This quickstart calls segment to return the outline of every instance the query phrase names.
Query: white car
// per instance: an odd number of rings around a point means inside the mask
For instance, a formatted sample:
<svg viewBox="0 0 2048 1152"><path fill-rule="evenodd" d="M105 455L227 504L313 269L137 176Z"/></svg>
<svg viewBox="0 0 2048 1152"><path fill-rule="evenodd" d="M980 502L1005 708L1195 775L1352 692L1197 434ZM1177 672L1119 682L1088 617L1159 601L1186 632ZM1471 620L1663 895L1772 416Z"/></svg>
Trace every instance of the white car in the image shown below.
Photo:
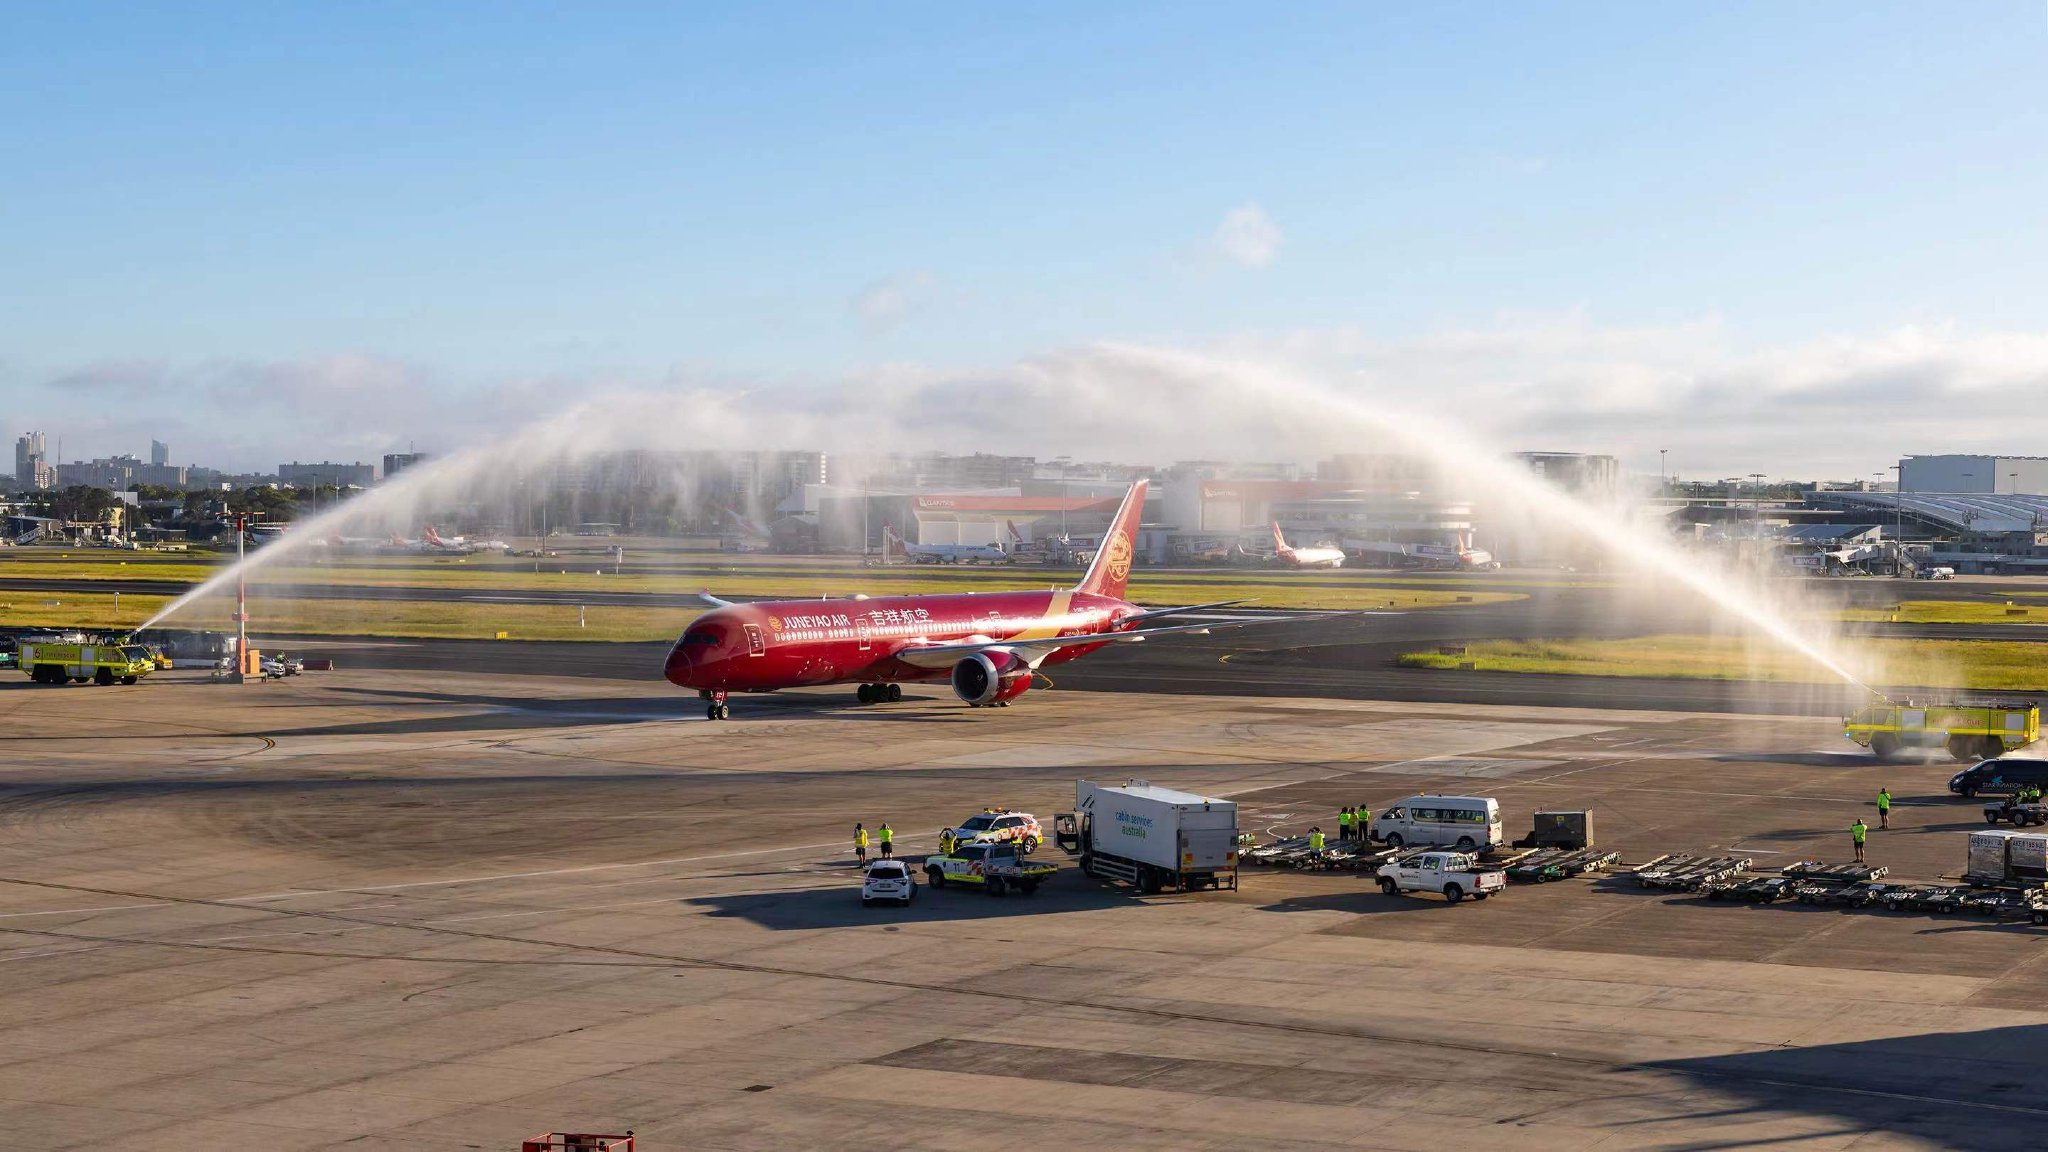
<svg viewBox="0 0 2048 1152"><path fill-rule="evenodd" d="M1449 903L1457 903L1468 896L1479 902L1507 887L1504 870L1480 865L1472 855L1462 852L1424 852L1382 865L1377 873L1380 890L1386 894L1421 891L1440 892Z"/></svg>
<svg viewBox="0 0 2048 1152"><path fill-rule="evenodd" d="M869 864L864 873L861 892L863 907L870 907L879 902L895 901L908 908L916 896L917 888L913 875L904 863L894 860L883 860Z"/></svg>

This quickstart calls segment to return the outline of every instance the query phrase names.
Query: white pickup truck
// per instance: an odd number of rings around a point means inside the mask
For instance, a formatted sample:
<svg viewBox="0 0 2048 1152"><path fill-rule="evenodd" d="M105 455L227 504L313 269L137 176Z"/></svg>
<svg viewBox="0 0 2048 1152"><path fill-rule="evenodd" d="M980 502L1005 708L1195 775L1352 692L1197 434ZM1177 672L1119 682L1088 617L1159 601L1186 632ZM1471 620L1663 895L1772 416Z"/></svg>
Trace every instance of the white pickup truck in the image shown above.
<svg viewBox="0 0 2048 1152"><path fill-rule="evenodd" d="M1448 851L1424 852L1381 865L1377 873L1379 886L1383 893L1391 895L1401 892L1426 891L1442 893L1448 902L1457 903L1468 895L1479 901L1506 887L1506 873L1499 869L1482 867L1471 854Z"/></svg>

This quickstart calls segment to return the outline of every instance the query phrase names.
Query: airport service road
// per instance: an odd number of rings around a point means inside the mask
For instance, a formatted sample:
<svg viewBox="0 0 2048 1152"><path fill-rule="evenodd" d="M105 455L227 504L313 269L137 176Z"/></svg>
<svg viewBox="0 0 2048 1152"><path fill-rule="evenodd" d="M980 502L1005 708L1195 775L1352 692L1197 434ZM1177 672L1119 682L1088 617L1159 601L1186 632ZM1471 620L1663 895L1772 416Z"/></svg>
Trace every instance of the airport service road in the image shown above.
<svg viewBox="0 0 2048 1152"><path fill-rule="evenodd" d="M1480 906L1381 896L1359 877L1248 872L1240 892L1139 899L1063 873L1031 899L925 889L909 911L860 909L846 849L851 821L892 822L910 853L930 848L936 830L992 802L1057 811L1076 776L1135 777L1238 797L1254 827L1278 833L1425 789L1496 794L1518 831L1535 807L1593 806L1604 842L1635 856L1671 849L1743 850L1766 862L1839 854L1880 782L1898 795L1897 831L1873 834L1873 858L1920 877L1955 871L1974 811L1941 793L1948 765L1878 767L1851 755L1828 721L1666 712L1059 692L998 713L920 699L878 709L788 705L715 725L645 681L347 671L237 689L176 673L130 688L0 689L11 752L0 771L0 1121L52 1148L262 1147L503 1148L546 1128L636 1128L648 1149L984 1146L1180 1148L2033 1148L2045 1121L2044 1013L2034 1007L2042 933L1981 922L1723 905L1593 881L1516 889Z"/></svg>

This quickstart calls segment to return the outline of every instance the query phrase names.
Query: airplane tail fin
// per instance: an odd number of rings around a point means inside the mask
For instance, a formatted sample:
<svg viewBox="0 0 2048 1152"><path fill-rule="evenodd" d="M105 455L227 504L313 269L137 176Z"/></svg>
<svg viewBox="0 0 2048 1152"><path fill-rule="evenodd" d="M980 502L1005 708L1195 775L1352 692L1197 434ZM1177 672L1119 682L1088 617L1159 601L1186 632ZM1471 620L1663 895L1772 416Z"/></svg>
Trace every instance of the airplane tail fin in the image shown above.
<svg viewBox="0 0 2048 1152"><path fill-rule="evenodd" d="M1288 552L1288 547L1279 524L1276 520L1272 525L1272 530L1276 551L1283 553Z"/></svg>
<svg viewBox="0 0 2048 1152"><path fill-rule="evenodd" d="M437 531L433 526L429 525L424 528L424 536L427 542L436 546L444 546L444 543Z"/></svg>
<svg viewBox="0 0 2048 1152"><path fill-rule="evenodd" d="M1014 520L1006 520L1006 526L1009 537L1012 543L1020 545L1024 542L1022 535L1014 523Z"/></svg>
<svg viewBox="0 0 2048 1152"><path fill-rule="evenodd" d="M1086 573L1076 588L1076 592L1122 599L1127 586L1143 512L1148 481L1140 480L1133 484L1117 511Z"/></svg>

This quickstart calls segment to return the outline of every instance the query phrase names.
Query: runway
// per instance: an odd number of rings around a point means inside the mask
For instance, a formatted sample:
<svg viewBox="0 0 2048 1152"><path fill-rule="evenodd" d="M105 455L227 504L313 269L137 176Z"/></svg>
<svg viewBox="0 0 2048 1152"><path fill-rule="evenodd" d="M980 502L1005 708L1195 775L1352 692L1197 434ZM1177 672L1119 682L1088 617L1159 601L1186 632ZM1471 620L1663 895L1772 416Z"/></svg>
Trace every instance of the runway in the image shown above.
<svg viewBox="0 0 2048 1152"><path fill-rule="evenodd" d="M1603 593L1559 589L1514 602L1414 612L1325 616L1310 614L1249 628L1111 647L1050 671L1051 690L1379 700L1840 716L1867 700L1859 690L1751 682L1567 676L1409 669L1396 663L1402 653L1495 638L1574 636L1622 637L1709 627L1698 613L1622 606ZM497 673L658 682L668 643L610 644L308 638L266 640L265 647L333 659L344 666L458 674ZM1898 637L2048 641L2048 627L1882 624L1855 625L1855 634ZM775 707L770 696L743 699L740 710Z"/></svg>
<svg viewBox="0 0 2048 1152"><path fill-rule="evenodd" d="M1479 703L1839 716L1865 701L1858 690L1734 681L1614 678L1407 669L1395 662L1402 653L1493 639L1628 636L1714 630L1717 622L1704 608L1681 600L1657 600L1564 582L1529 588L1524 600L1404 612L1319 616L1302 612L1298 620L1103 650L1052 672L1052 690ZM344 667L470 674L491 673L657 681L666 643L598 644L268 636L257 636L266 649L334 659ZM374 599L673 608L680 626L699 605L694 594L622 593L291 585L266 587L266 594L326 599ZM1929 583L1869 580L1832 582L1820 588L1847 603L1877 605L1915 594L1995 602L2039 587L2037 583L1981 581ZM1863 623L1843 627L1855 636L2048 642L2048 626L2023 624L1966 625ZM25 589L171 594L189 586L168 581L5 580L4 584ZM749 699L742 708L775 707L767 699Z"/></svg>

